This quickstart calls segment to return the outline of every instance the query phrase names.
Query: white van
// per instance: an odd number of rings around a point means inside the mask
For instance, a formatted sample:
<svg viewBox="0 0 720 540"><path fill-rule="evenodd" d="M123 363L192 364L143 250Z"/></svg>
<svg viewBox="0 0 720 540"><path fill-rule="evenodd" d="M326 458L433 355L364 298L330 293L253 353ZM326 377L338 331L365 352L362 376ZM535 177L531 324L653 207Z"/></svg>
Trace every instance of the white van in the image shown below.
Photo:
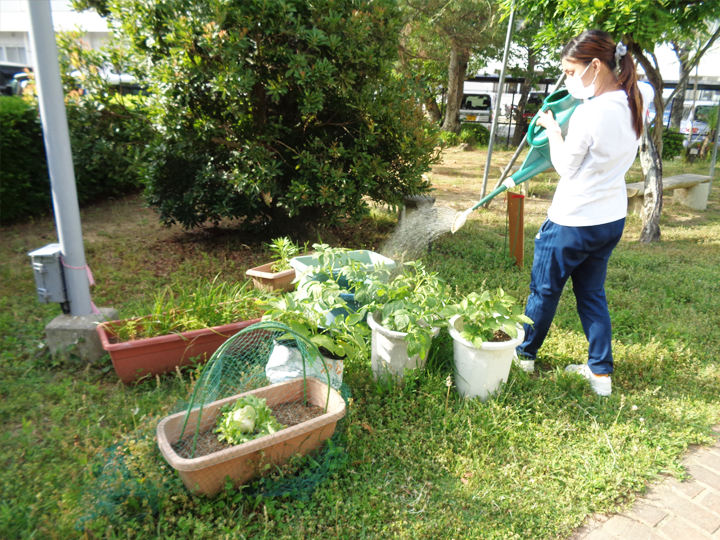
<svg viewBox="0 0 720 540"><path fill-rule="evenodd" d="M460 107L459 116L461 122L488 123L492 123L492 98L490 94L478 92L465 92L463 96Z"/></svg>
<svg viewBox="0 0 720 540"><path fill-rule="evenodd" d="M711 101L703 101L697 100L693 109L693 101L684 101L684 107L683 114L680 126L680 133L688 134L692 128L692 134L693 138L698 137L703 137L709 132L709 122L711 115L717 115L717 108L719 103Z"/></svg>

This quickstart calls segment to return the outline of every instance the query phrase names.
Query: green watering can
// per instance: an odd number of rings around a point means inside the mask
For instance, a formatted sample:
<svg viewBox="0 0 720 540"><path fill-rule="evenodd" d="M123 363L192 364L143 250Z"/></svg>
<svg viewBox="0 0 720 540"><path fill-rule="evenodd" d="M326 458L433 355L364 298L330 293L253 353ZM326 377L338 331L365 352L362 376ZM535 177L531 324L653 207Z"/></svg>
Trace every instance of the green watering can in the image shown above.
<svg viewBox="0 0 720 540"><path fill-rule="evenodd" d="M456 215L453 220L451 230L453 234L464 225L470 213L494 198L501 193L520 184L546 170L551 164L549 143L546 130L537 124L540 112L551 110L562 130L563 138L566 134L568 122L575 109L582 101L571 96L565 88L554 92L546 97L540 110L533 119L528 127L527 142L531 149L519 170L507 178L499 187L483 198L476 204L467 210Z"/></svg>

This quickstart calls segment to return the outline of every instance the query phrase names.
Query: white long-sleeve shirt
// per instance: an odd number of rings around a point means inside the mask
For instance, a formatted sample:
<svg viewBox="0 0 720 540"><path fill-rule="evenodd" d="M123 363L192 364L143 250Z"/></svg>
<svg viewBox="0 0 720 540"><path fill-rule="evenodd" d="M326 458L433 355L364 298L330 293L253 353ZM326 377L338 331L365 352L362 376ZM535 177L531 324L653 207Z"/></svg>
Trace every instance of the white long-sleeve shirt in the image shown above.
<svg viewBox="0 0 720 540"><path fill-rule="evenodd" d="M619 90L605 93L586 101L577 107L569 121L567 134L563 143L551 137L550 148L552 165L561 177L548 213L549 220L564 226L588 226L608 223L627 217L627 197L625 175L635 160L640 142L632 126L630 109L625 91ZM643 119L654 94L653 87L646 83L638 83L643 100Z"/></svg>

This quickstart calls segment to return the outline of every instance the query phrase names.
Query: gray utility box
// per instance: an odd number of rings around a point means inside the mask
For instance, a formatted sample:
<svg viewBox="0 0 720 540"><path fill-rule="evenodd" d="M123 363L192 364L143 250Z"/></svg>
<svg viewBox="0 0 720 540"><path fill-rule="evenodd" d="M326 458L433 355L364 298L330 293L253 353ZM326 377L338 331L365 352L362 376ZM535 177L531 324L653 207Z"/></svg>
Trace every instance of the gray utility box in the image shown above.
<svg viewBox="0 0 720 540"><path fill-rule="evenodd" d="M48 303L53 302L62 303L67 302L66 290L61 259L61 245L57 243L47 245L28 254L31 258L38 295L38 300L42 303Z"/></svg>

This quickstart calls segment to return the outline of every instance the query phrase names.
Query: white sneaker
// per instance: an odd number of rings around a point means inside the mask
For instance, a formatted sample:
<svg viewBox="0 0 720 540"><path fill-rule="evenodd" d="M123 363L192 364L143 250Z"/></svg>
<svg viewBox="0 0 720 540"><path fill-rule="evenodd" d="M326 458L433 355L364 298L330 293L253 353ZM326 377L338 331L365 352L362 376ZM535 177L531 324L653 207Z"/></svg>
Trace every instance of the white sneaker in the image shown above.
<svg viewBox="0 0 720 540"><path fill-rule="evenodd" d="M568 365L564 370L568 372L578 373L589 381L592 389L598 396L609 396L612 392L612 384L610 376L605 377L594 375L587 364L581 364L579 365Z"/></svg>
<svg viewBox="0 0 720 540"><path fill-rule="evenodd" d="M529 373L534 371L534 360L525 358L524 356L522 360L518 356L517 351L514 351L513 362L518 366L524 371Z"/></svg>

